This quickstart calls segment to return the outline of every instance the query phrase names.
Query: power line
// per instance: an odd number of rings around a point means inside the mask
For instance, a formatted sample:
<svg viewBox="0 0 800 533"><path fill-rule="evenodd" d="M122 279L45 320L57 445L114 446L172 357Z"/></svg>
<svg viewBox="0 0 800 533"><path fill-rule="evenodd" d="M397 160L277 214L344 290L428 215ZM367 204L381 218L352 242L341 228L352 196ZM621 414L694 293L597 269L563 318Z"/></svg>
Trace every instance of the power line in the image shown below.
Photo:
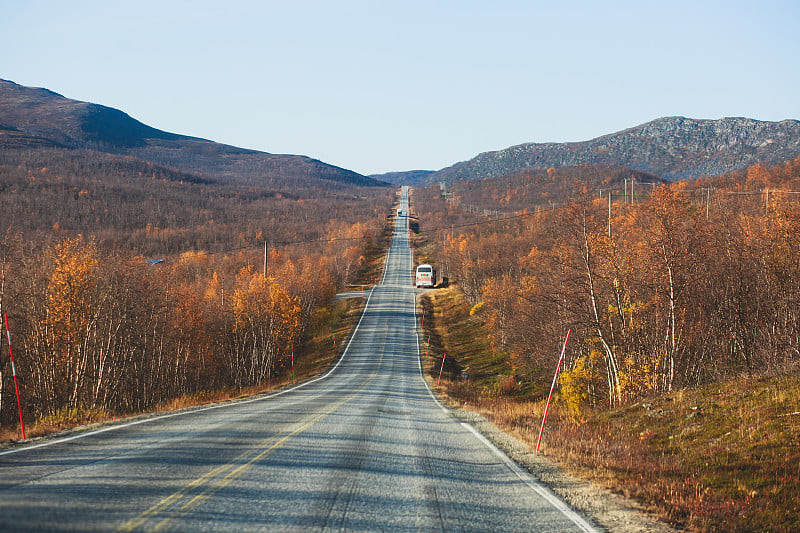
<svg viewBox="0 0 800 533"><path fill-rule="evenodd" d="M459 228L495 223L518 219L535 215L538 213L524 213L503 218L485 220L472 223L456 224L427 229L419 232L420 234L429 233L442 230L447 230Z"/></svg>
<svg viewBox="0 0 800 533"><path fill-rule="evenodd" d="M418 232L421 234L432 233L437 231L446 230L497 223L538 215L541 210L553 210L568 207L572 203L565 203L563 204L551 204L547 207L541 206L536 206L537 211L522 213L501 218L489 219L471 223L456 224L426 229ZM718 189L706 188L686 190L675 191L688 194L709 190L713 190L719 194L750 196L754 196L777 193L781 194L800 195L800 191L791 191L775 189L752 191L727 191ZM472 207L479 209L478 207L471 204L452 204L461 207ZM637 198L652 198L652 195L637 195ZM484 211L492 211L498 213L494 210L484 209Z"/></svg>
<svg viewBox="0 0 800 533"><path fill-rule="evenodd" d="M341 238L337 237L331 238L321 238L293 241L269 241L271 248L285 247L306 244L321 243L325 242L330 243L341 242L362 241L366 235L361 237ZM248 250L260 250L264 244L240 246L239 247L213 251L203 252L209 255L213 255L238 252ZM377 232L370 230L370 237L374 238Z"/></svg>

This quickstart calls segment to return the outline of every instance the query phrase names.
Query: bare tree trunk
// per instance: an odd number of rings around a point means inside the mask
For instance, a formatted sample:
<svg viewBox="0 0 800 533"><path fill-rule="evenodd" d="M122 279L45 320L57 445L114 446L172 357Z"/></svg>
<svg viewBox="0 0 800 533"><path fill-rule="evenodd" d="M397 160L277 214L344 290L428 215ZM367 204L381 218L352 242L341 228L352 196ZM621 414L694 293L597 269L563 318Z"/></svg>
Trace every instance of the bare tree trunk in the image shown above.
<svg viewBox="0 0 800 533"><path fill-rule="evenodd" d="M667 269L669 285L669 307L668 330L667 363L667 368L665 374L665 387L668 392L672 391L672 387L674 378L675 354L677 345L676 340L676 329L675 296L673 273L671 265L667 262Z"/></svg>
<svg viewBox="0 0 800 533"><path fill-rule="evenodd" d="M586 224L585 213L584 213L582 237L583 244L582 257L583 263L586 271L587 283L592 312L593 323L606 360L609 385L609 398L611 405L618 404L621 400L621 393L619 383L619 372L615 354L607 342L602 328L595 287L594 275L592 269L592 258L591 247L588 237L588 231Z"/></svg>

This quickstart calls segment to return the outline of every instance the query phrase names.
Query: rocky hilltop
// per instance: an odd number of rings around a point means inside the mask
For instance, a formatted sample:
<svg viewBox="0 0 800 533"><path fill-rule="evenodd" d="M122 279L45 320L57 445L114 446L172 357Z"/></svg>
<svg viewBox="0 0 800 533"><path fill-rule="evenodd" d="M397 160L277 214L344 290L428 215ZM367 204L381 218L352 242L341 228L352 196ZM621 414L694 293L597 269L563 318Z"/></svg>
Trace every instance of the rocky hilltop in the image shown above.
<svg viewBox="0 0 800 533"><path fill-rule="evenodd" d="M483 153L470 160L447 167L426 177L426 183L447 182L495 177L530 169L537 170L592 164L598 164L630 168L671 180L676 180L717 175L758 163L773 165L800 156L800 121L790 120L771 122L742 118L725 118L718 120L699 120L680 117L668 117L655 120L639 126L584 142L562 143L531 143L514 146L503 150Z"/></svg>

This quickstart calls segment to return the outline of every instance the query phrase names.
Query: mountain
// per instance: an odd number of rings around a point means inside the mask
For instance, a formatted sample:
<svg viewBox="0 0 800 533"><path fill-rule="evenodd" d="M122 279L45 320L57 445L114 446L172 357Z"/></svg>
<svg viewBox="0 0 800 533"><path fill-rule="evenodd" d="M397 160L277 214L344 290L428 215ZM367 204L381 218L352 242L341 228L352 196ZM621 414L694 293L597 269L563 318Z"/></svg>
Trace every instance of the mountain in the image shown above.
<svg viewBox="0 0 800 533"><path fill-rule="evenodd" d="M371 178L305 156L273 154L239 148L202 139L162 131L137 121L122 111L104 106L70 99L47 89L26 87L7 80L0 80L0 149L46 148L87 149L119 155L130 156L149 162L174 168L180 171L199 174L222 183L253 185L290 186L297 181L309 185L319 181L364 186L374 186L382 184Z"/></svg>
<svg viewBox="0 0 800 533"><path fill-rule="evenodd" d="M370 175L370 177L379 181L396 185L417 185L423 183L428 176L435 172L430 170L412 170L410 171L405 171L391 172L380 174Z"/></svg>
<svg viewBox="0 0 800 533"><path fill-rule="evenodd" d="M769 122L743 118L724 118L720 120L699 120L680 117L669 117L658 119L639 126L584 142L556 143L531 143L514 146L503 150L483 153L470 160L453 165L427 176L425 183L448 182L496 177L529 169L540 170L589 164L597 164L631 168L671 180L677 180L718 175L749 166L758 162L775 165L800 155L800 121L788 120Z"/></svg>

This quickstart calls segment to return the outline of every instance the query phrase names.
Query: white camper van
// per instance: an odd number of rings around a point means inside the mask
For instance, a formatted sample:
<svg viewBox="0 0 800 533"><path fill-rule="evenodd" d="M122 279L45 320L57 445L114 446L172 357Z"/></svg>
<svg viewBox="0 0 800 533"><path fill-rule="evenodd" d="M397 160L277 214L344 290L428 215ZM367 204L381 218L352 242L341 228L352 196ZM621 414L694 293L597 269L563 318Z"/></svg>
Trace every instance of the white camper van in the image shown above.
<svg viewBox="0 0 800 533"><path fill-rule="evenodd" d="M415 283L415 287L426 287L433 288L436 282L435 271L430 264L421 264L416 268Z"/></svg>

